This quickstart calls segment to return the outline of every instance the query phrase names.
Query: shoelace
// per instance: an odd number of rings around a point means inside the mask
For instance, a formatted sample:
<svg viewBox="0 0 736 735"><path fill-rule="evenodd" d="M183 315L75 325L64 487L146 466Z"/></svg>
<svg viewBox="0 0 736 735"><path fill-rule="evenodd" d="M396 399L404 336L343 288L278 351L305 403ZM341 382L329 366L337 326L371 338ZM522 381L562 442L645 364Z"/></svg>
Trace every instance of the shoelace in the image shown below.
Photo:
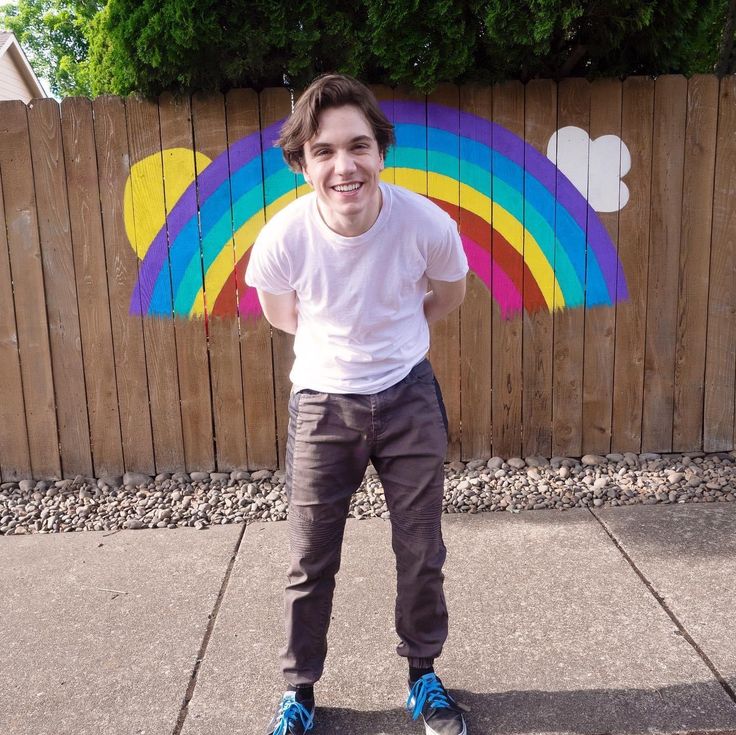
<svg viewBox="0 0 736 735"><path fill-rule="evenodd" d="M419 717L426 702L429 701L430 706L436 709L447 708L451 708L453 701L449 696L434 673L429 673L418 679L412 687L406 705L407 709L411 711L412 719L416 720ZM413 711L412 708L412 699L413 701Z"/></svg>
<svg viewBox="0 0 736 735"><path fill-rule="evenodd" d="M288 735L290 725L295 724L299 721L306 732L313 728L314 713L308 710L300 703L296 701L293 693L288 693L283 696L278 714L279 716L278 723L272 735Z"/></svg>

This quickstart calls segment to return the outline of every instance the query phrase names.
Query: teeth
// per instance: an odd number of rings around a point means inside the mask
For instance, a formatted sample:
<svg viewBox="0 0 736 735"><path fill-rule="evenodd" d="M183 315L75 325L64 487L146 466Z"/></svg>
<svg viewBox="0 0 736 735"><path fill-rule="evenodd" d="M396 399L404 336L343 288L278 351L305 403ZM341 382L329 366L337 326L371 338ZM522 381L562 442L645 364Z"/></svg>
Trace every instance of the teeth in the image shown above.
<svg viewBox="0 0 736 735"><path fill-rule="evenodd" d="M359 188L360 184L356 182L355 184L345 185L338 185L332 188L338 191L343 192L353 191Z"/></svg>

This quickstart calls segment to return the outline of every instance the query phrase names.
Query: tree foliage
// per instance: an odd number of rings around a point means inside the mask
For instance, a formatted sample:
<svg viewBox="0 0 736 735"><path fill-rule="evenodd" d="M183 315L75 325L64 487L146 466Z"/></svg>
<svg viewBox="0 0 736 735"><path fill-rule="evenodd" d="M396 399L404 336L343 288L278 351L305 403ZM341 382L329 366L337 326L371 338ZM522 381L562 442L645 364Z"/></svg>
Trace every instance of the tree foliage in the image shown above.
<svg viewBox="0 0 736 735"><path fill-rule="evenodd" d="M52 93L59 96L88 95L92 91L88 71L88 43L86 34L88 23L100 10L102 3L94 0L20 0L19 5L11 4L0 6L0 27L13 32L26 53L37 76L48 80Z"/></svg>
<svg viewBox="0 0 736 735"><path fill-rule="evenodd" d="M515 0L301 0L106 0L21 0L14 24L29 31L20 39L33 55L43 59L62 93L74 88L71 80L77 72L77 91L156 94L164 90L182 91L290 85L301 88L322 71L344 71L369 82L407 85L425 93L442 81L492 81L511 79L613 76L672 73L727 72L734 71L734 19L736 0ZM64 57L57 42L49 43L53 23L68 46Z"/></svg>

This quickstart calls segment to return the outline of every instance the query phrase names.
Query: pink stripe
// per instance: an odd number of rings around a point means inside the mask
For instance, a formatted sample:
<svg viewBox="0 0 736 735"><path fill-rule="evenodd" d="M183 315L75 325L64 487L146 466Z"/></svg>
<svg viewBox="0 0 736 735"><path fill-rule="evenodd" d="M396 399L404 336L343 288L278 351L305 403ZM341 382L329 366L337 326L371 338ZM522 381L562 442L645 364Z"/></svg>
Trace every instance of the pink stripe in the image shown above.
<svg viewBox="0 0 736 735"><path fill-rule="evenodd" d="M521 294L506 273L496 263L491 270L491 259L489 253L468 236L462 235L461 237L468 260L470 269L476 273L486 286L498 304L504 319L510 318L522 310L523 303ZM491 280L493 280L493 284L491 288Z"/></svg>
<svg viewBox="0 0 736 735"><path fill-rule="evenodd" d="M258 318L263 315L262 309L258 298L256 289L248 286L239 301L239 313L241 317L248 318Z"/></svg>

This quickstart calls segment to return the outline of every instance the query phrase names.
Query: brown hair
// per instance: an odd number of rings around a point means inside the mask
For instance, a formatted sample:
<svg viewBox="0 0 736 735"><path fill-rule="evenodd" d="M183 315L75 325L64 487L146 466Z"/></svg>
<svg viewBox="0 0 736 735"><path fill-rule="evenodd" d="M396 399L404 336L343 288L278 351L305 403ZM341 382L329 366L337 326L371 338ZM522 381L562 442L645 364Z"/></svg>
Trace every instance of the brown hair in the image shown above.
<svg viewBox="0 0 736 735"><path fill-rule="evenodd" d="M325 109L347 105L352 105L360 109L365 116L373 131L380 153L384 158L389 147L395 143L394 127L382 111L373 93L363 84L350 76L339 74L325 74L316 78L298 99L291 115L282 126L277 144L281 148L284 159L293 171L300 172L304 161L304 146L317 132L320 113Z"/></svg>

